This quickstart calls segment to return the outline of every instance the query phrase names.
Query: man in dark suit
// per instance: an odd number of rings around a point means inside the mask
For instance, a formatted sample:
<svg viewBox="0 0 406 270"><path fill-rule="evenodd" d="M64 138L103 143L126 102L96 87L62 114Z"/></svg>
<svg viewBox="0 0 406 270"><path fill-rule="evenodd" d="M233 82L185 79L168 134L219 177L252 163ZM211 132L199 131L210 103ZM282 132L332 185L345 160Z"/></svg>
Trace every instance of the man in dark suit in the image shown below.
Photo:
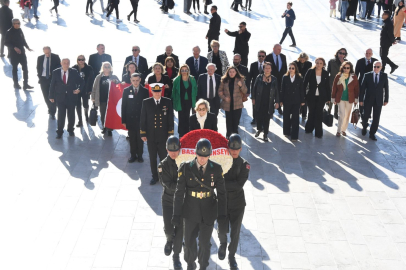
<svg viewBox="0 0 406 270"><path fill-rule="evenodd" d="M2 2L2 6L0 9L0 24L1 44L0 57L4 57L5 56L4 52L5 42L5 37L7 30L11 28L12 26L13 13L11 9L9 7L9 0L3 0Z"/></svg>
<svg viewBox="0 0 406 270"><path fill-rule="evenodd" d="M88 63L93 69L94 73L94 79L99 73L100 75L100 72L102 65L103 62L109 62L112 66L112 58L109 54L105 54L105 48L104 44L98 44L97 47L97 53L90 55Z"/></svg>
<svg viewBox="0 0 406 270"><path fill-rule="evenodd" d="M167 45L169 46L166 46L165 53L161 55L157 56L156 61L157 62L158 62L165 66L165 61L167 57L171 57L174 58L175 62L175 67L179 68L179 57L172 53L173 51L173 47L171 45Z"/></svg>
<svg viewBox="0 0 406 270"><path fill-rule="evenodd" d="M380 54L382 62L382 72L386 71L385 70L386 64L389 64L391 68L390 74L391 74L399 67L391 61L388 56L390 47L396 44L396 42L394 34L394 26L392 21L390 18L391 11L385 10L382 15L383 23L382 29L380 35Z"/></svg>
<svg viewBox="0 0 406 270"><path fill-rule="evenodd" d="M208 59L207 58L200 55L201 50L199 46L195 46L193 49L193 56L188 58L185 63L189 66L190 70L190 74L195 77L196 81L198 79L200 75L206 72L206 67L208 63Z"/></svg>
<svg viewBox="0 0 406 270"><path fill-rule="evenodd" d="M220 31L221 23L221 17L218 15L217 10L217 6L213 5L211 8L212 18L210 19L209 28L208 33L207 31L206 39L208 39L208 52L212 51L211 45L211 41L214 40L220 41L219 40Z"/></svg>
<svg viewBox="0 0 406 270"><path fill-rule="evenodd" d="M362 83L359 98L360 106L364 106L364 110L362 135L366 135L368 125L368 120L373 108L373 114L371 128L370 126L369 138L376 141L375 133L377 132L379 124L380 117L382 106L386 106L388 104L389 96L389 87L387 73L381 72L382 68L382 63L379 61L375 61L373 64L373 71L365 74Z"/></svg>
<svg viewBox="0 0 406 270"><path fill-rule="evenodd" d="M251 33L248 32L246 28L246 24L245 22L241 22L239 26L240 30L238 31L231 32L226 29L225 28L225 32L228 34L227 35L235 37L235 41L234 54L238 54L241 55L241 61L242 65L247 66L248 64L249 45L248 43L251 36Z"/></svg>
<svg viewBox="0 0 406 270"><path fill-rule="evenodd" d="M27 58L25 52L25 47L29 51L33 51L29 47L26 41L23 33L20 27L20 23L19 19L12 19L12 26L6 33L5 40L5 44L8 48L8 53L12 67L12 73L14 84L14 89L21 89L21 87L18 83L18 75L17 73L18 69L18 65L21 64L23 73L23 77L24 81L23 89L33 89L33 87L28 84L28 77Z"/></svg>
<svg viewBox="0 0 406 270"><path fill-rule="evenodd" d="M282 48L280 44L275 44L273 48L273 53L270 54L266 56L265 60L266 62L270 62L272 67L272 72L271 74L277 78L278 82L278 87L280 93L281 88L281 84L283 75L287 72L287 66L286 57L285 55L281 53ZM278 111L281 116L282 114L282 110L279 106Z"/></svg>
<svg viewBox="0 0 406 270"><path fill-rule="evenodd" d="M255 82L256 79L258 75L263 73L263 64L266 56L266 52L264 50L260 50L258 53L258 61L252 63L249 70L250 74L249 78L250 82L251 86L250 84L251 89L253 89ZM256 123L256 119L255 114L256 114L255 105L252 106L253 110L252 115L253 113L253 119L251 123L253 125L257 124Z"/></svg>
<svg viewBox="0 0 406 270"><path fill-rule="evenodd" d="M227 217L227 205L226 192L222 168L219 164L209 160L212 150L211 142L206 139L200 139L195 146L196 158L191 161L185 162L179 167L178 178L174 200L174 207L173 211L172 224L176 226L182 226L184 223L184 258L188 265L186 269L196 269L196 257L200 265L200 269L207 269L209 263L211 242L210 241L212 234L215 220L218 219L219 230L222 234L227 232L227 225L224 221ZM195 239L199 238L199 251ZM216 193L213 192L216 188Z"/></svg>
<svg viewBox="0 0 406 270"><path fill-rule="evenodd" d="M198 79L198 87L197 100L204 99L208 101L210 105L210 112L214 113L217 118L220 107L220 99L218 95L218 91L221 81L221 77L217 74L215 74L216 68L215 64L211 63L207 65L207 73L201 74Z"/></svg>
<svg viewBox="0 0 406 270"><path fill-rule="evenodd" d="M128 160L129 164L135 162L136 160L141 163L144 161L142 157L143 153L143 142L140 135L140 124L141 112L142 104L143 100L149 97L149 91L145 88L140 85L141 79L141 74L137 73L131 74L131 83L132 85L124 89L122 100L121 115L122 120L122 124L127 128L129 137L130 147L130 152L131 156Z"/></svg>
<svg viewBox="0 0 406 270"><path fill-rule="evenodd" d="M56 104L51 102L49 99L49 90L51 82L52 74L53 70L57 69L57 68L61 67L61 62L60 57L56 54L51 53L51 49L48 45L43 48L44 55L39 56L37 62L37 74L43 95L43 96L48 108L48 113L52 119L55 119L56 108Z"/></svg>
<svg viewBox="0 0 406 270"><path fill-rule="evenodd" d="M138 70L138 71L141 75L143 80L145 80L145 79L148 74L148 66L147 59L141 56L140 55L140 47L138 46L133 46L132 49L132 53L133 55L127 57L124 62L123 71L123 75L127 73L126 67L127 63L132 61L132 62L136 63Z"/></svg>
<svg viewBox="0 0 406 270"><path fill-rule="evenodd" d="M157 163L157 154L161 162L166 156L166 142L169 136L174 135L174 116L172 102L169 98L161 97L162 90L157 84L152 90L153 97L145 99L142 104L140 130L141 139L147 142L148 149L150 160L150 165L153 179L149 183L153 185L158 182Z"/></svg>
<svg viewBox="0 0 406 270"><path fill-rule="evenodd" d="M358 78L360 87L361 87L362 81L365 73L367 73L373 71L373 63L378 60L372 57L374 52L370 48L366 50L365 57L362 58L357 61L355 69L355 73ZM364 111L364 106L359 106L361 115L363 115Z"/></svg>
<svg viewBox="0 0 406 270"><path fill-rule="evenodd" d="M83 90L85 83L79 74L79 72L75 69L70 68L70 61L67 57L61 60L61 68L57 68L52 72L51 83L49 93L49 98L52 103L56 102L56 105L58 109L58 122L57 139L62 138L63 131L65 124L66 113L68 116L68 128L69 136L74 136L75 110L77 103L78 96L79 92Z"/></svg>

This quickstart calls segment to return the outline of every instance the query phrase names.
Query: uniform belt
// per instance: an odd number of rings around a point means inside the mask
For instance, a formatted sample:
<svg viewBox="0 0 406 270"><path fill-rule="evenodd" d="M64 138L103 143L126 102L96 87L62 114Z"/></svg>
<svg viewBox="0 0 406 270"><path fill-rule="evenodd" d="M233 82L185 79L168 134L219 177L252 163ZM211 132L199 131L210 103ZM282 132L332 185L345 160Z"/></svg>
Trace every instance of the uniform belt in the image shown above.
<svg viewBox="0 0 406 270"><path fill-rule="evenodd" d="M212 193L210 192L202 192L188 191L188 194L191 196L199 199L208 198L212 196Z"/></svg>

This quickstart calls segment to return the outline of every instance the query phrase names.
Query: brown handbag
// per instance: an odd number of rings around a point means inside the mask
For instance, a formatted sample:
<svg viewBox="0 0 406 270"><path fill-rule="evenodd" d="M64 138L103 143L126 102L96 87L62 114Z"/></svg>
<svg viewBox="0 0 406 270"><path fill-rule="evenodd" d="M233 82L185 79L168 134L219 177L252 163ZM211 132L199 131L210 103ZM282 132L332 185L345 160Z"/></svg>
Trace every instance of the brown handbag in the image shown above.
<svg viewBox="0 0 406 270"><path fill-rule="evenodd" d="M352 123L355 129L358 127L356 126L359 120L360 116L360 111L357 106L353 111L351 117L351 125Z"/></svg>
<svg viewBox="0 0 406 270"><path fill-rule="evenodd" d="M240 90L242 97L242 102L246 102L248 99L248 95L244 94L242 90L240 88ZM245 81L242 82L245 83Z"/></svg>

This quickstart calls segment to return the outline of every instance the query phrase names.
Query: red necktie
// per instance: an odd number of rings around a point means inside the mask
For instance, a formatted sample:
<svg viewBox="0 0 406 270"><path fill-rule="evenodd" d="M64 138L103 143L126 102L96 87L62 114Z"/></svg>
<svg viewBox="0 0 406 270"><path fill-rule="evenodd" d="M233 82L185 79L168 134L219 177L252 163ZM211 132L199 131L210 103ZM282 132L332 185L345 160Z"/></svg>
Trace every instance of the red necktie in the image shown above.
<svg viewBox="0 0 406 270"><path fill-rule="evenodd" d="M66 79L66 72L64 72L63 79L64 84L67 84Z"/></svg>
<svg viewBox="0 0 406 270"><path fill-rule="evenodd" d="M367 64L368 62L368 66L370 64L370 60L368 60Z"/></svg>

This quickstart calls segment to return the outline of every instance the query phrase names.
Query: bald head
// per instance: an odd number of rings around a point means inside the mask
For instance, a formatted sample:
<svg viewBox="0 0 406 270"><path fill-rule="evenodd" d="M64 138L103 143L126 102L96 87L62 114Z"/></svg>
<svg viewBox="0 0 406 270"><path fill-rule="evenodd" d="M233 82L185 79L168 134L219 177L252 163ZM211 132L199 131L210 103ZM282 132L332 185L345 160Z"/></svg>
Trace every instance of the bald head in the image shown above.
<svg viewBox="0 0 406 270"><path fill-rule="evenodd" d="M273 52L275 55L279 55L281 52L282 48L280 44L275 44L273 48Z"/></svg>

